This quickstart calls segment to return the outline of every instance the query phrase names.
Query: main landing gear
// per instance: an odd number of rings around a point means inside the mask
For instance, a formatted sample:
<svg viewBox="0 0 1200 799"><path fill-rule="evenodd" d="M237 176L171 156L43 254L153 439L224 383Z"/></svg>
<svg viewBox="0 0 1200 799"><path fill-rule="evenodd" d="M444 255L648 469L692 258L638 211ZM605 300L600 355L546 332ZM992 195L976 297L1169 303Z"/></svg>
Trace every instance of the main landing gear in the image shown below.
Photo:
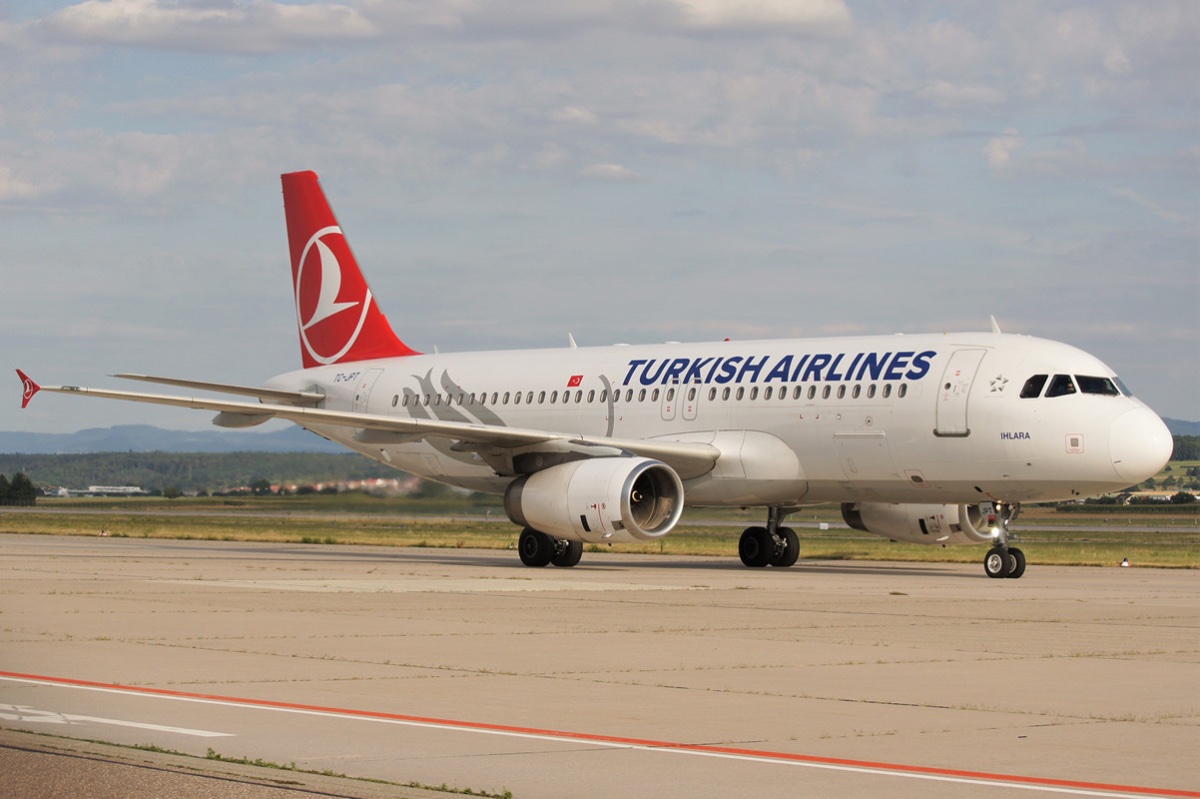
<svg viewBox="0 0 1200 799"><path fill-rule="evenodd" d="M551 564L561 567L573 567L580 562L583 550L583 542L558 539L526 526L521 532L518 543L518 549L521 560L526 566L541 567Z"/></svg>
<svg viewBox="0 0 1200 799"><path fill-rule="evenodd" d="M800 548L798 535L793 528L779 525L789 512L781 507L773 506L769 508L767 526L762 528L757 526L746 528L739 541L739 555L744 565L755 568L770 566L789 567L795 564L799 558Z"/></svg>
<svg viewBox="0 0 1200 799"><path fill-rule="evenodd" d="M998 502L993 505L996 517L993 535L996 544L986 554L984 560L985 573L991 578L1019 578L1024 574L1026 567L1026 558L1021 549L1007 545L1011 538L1016 538L1009 533L1009 524L1019 514L1019 505Z"/></svg>

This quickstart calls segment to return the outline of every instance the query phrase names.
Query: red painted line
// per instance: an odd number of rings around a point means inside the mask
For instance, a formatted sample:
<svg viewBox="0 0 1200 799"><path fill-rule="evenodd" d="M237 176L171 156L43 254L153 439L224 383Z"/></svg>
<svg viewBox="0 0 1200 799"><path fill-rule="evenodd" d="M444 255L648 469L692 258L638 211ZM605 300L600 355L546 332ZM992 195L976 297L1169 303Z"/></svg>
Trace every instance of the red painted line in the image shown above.
<svg viewBox="0 0 1200 799"><path fill-rule="evenodd" d="M1161 797L1190 797L1200 799L1200 791L1194 791L1036 777L803 754L684 743L478 722L286 702L106 683L78 679L0 671L0 678L159 697L212 702L252 707L441 726L448 728L593 742L602 744L733 757L740 757L903 774L934 778L960 779L1052 789L1056 788Z"/></svg>

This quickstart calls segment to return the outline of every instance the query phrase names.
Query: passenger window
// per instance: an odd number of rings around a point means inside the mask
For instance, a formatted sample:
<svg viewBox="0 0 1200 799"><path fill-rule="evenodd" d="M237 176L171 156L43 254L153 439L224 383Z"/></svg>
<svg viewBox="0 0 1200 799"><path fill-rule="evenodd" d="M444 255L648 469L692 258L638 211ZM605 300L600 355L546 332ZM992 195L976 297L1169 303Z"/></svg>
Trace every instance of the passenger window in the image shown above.
<svg viewBox="0 0 1200 799"><path fill-rule="evenodd" d="M708 397L709 401L715 400L717 391L715 387L711 387L709 393Z"/></svg>
<svg viewBox="0 0 1200 799"><path fill-rule="evenodd" d="M803 391L802 386L795 386L792 393L792 399L796 400L800 399Z"/></svg>
<svg viewBox="0 0 1200 799"><path fill-rule="evenodd" d="M651 399L652 401L657 402L660 394L660 390L656 388L652 390Z"/></svg>
<svg viewBox="0 0 1200 799"><path fill-rule="evenodd" d="M870 384L867 389L867 399L874 398L876 393L876 384Z"/></svg>
<svg viewBox="0 0 1200 799"><path fill-rule="evenodd" d="M744 398L745 392L744 387L738 387L736 391L736 400L740 401Z"/></svg>
<svg viewBox="0 0 1200 799"><path fill-rule="evenodd" d="M772 396L772 387L769 386L764 389L763 396L763 400L770 400Z"/></svg>
<svg viewBox="0 0 1200 799"><path fill-rule="evenodd" d="M846 385L840 385L837 391L837 395L838 399L843 399L846 394Z"/></svg>
<svg viewBox="0 0 1200 799"><path fill-rule="evenodd" d="M904 398L907 393L907 384L903 383L899 387L897 391L897 398Z"/></svg>
<svg viewBox="0 0 1200 799"><path fill-rule="evenodd" d="M1081 392L1085 394L1091 394L1107 396L1119 396L1119 392L1114 384L1109 378L1097 376L1084 376L1076 375L1075 379Z"/></svg>
<svg viewBox="0 0 1200 799"><path fill-rule="evenodd" d="M852 394L851 395L853 399L858 399L861 394L861 385L855 385L852 390Z"/></svg>
<svg viewBox="0 0 1200 799"><path fill-rule="evenodd" d="M520 404L522 400L522 394L519 392L517 392L514 397L514 404Z"/></svg>
<svg viewBox="0 0 1200 799"><path fill-rule="evenodd" d="M545 391L540 391L538 397L538 404L545 404L546 395Z"/></svg>
<svg viewBox="0 0 1200 799"><path fill-rule="evenodd" d="M808 394L808 399L811 400L815 398L816 394L816 387L817 386L813 385L809 387Z"/></svg>
<svg viewBox="0 0 1200 799"><path fill-rule="evenodd" d="M595 401L595 390L589 390L587 397L587 401L589 404Z"/></svg>
<svg viewBox="0 0 1200 799"><path fill-rule="evenodd" d="M646 389L641 389L638 394L638 402L644 402L646 397L647 392Z"/></svg>
<svg viewBox="0 0 1200 799"><path fill-rule="evenodd" d="M527 393L526 400L527 404L532 404L533 402L533 396L534 396L532 391L531 391Z"/></svg>
<svg viewBox="0 0 1200 799"><path fill-rule="evenodd" d="M689 389L688 394L688 401L694 401L697 397L698 389L694 386Z"/></svg>
<svg viewBox="0 0 1200 799"><path fill-rule="evenodd" d="M758 395L758 387L756 386L751 388L749 395L749 399L752 400L756 399Z"/></svg>
<svg viewBox="0 0 1200 799"><path fill-rule="evenodd" d="M822 389L822 398L827 400L830 396L831 392L831 386L827 385Z"/></svg>
<svg viewBox="0 0 1200 799"><path fill-rule="evenodd" d="M1052 379L1049 387L1046 393L1046 397L1055 397L1069 395L1076 393L1076 388L1072 379L1069 375L1055 375Z"/></svg>
<svg viewBox="0 0 1200 799"><path fill-rule="evenodd" d="M1025 383L1019 395L1022 398L1035 398L1039 397L1048 378L1046 374L1031 376Z"/></svg>
<svg viewBox="0 0 1200 799"><path fill-rule="evenodd" d="M506 405L509 403L510 399L510 392L505 392L503 396L503 404Z"/></svg>
<svg viewBox="0 0 1200 799"><path fill-rule="evenodd" d="M889 398L892 392L892 387L890 383L884 385L882 396L884 398Z"/></svg>
<svg viewBox="0 0 1200 799"><path fill-rule="evenodd" d="M575 396L575 401L577 404L582 403L583 394L582 390L577 390Z"/></svg>
<svg viewBox="0 0 1200 799"><path fill-rule="evenodd" d="M724 387L722 394L722 399L726 401L730 400L731 390L729 387Z"/></svg>

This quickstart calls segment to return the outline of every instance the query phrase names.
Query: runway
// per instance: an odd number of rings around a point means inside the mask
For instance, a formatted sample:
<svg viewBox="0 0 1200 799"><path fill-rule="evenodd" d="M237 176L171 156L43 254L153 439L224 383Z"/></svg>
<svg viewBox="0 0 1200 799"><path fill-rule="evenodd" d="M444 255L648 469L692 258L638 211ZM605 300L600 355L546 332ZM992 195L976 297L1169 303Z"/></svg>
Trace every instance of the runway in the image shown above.
<svg viewBox="0 0 1200 799"><path fill-rule="evenodd" d="M749 570L730 560L588 553L576 569L529 570L507 552L5 535L0 544L0 726L77 738L263 761L366 778L528 797L831 796L886 792L894 797L1027 797L1033 792L1096 796L1200 796L1195 756L1200 737L1200 575L1193 571L1053 568L1032 564L1023 580L988 580L978 565L808 562L789 570ZM345 782L337 795L355 796L361 784Z"/></svg>

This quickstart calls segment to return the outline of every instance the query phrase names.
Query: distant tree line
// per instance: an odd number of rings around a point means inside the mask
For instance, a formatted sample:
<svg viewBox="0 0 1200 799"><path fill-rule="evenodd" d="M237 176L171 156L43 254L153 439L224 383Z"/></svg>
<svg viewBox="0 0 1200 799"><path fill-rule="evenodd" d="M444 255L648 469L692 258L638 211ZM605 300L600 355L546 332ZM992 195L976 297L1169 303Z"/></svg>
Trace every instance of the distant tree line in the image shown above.
<svg viewBox="0 0 1200 799"><path fill-rule="evenodd" d="M146 452L140 453L42 454L0 454L0 473L25 473L34 486L47 489L62 487L84 489L92 485L138 486L152 493L159 493L172 488L187 492L217 493L263 480L269 484L292 483L313 485L326 482L403 477L404 473L356 454L284 453L183 453Z"/></svg>
<svg viewBox="0 0 1200 799"><path fill-rule="evenodd" d="M33 506L36 502L36 498L42 493L33 484L26 474L17 472L10 482L5 474L0 473L0 505L7 506Z"/></svg>
<svg viewBox="0 0 1200 799"><path fill-rule="evenodd" d="M1200 460L1200 436L1186 435L1173 435L1174 445L1174 453L1171 460L1190 461Z"/></svg>

